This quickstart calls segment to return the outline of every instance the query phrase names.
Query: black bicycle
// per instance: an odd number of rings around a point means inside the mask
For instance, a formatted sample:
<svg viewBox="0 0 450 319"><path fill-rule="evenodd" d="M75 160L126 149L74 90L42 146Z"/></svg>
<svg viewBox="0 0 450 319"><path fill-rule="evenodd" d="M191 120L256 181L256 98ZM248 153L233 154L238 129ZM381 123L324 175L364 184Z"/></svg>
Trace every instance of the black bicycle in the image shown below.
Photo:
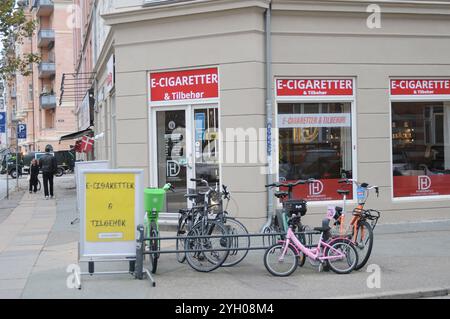
<svg viewBox="0 0 450 319"><path fill-rule="evenodd" d="M191 179L191 181L200 182L204 183L208 189L204 192L198 194L204 196L204 204L196 208L196 212L198 212L198 222L194 223L192 227L189 231L184 239L184 247L186 251L185 255L188 263L193 269L202 272L209 272L214 270L221 266L228 257L231 240L225 235L229 234L223 224L216 220L209 218L209 211L211 203L211 195L212 191L207 181L200 179ZM180 246L180 241L178 240L178 246Z"/></svg>

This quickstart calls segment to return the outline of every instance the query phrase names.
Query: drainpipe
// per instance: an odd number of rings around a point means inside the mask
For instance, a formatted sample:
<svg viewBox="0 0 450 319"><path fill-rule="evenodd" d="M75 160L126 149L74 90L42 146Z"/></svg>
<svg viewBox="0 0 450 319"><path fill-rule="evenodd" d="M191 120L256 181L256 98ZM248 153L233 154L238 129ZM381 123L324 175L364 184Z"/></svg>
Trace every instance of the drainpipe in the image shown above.
<svg viewBox="0 0 450 319"><path fill-rule="evenodd" d="M271 33L271 16L272 4L270 0L268 7L265 12L265 43L266 83L266 128L267 136L266 134L267 142L267 162L266 183L269 184L273 183L272 166L272 144L273 110L272 70L272 56ZM263 232L270 226L273 215L273 190L269 187L267 190L267 220L260 231Z"/></svg>

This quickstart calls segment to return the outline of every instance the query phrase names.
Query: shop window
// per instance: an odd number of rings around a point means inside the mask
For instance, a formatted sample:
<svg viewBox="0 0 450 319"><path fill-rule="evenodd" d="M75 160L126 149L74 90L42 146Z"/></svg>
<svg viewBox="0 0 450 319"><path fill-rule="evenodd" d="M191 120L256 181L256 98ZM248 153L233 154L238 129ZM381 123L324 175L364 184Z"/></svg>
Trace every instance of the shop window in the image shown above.
<svg viewBox="0 0 450 319"><path fill-rule="evenodd" d="M352 178L352 138L351 115L351 103L279 103L278 108L279 148L279 180L293 181L293 180L313 178L319 181L315 184L297 187L295 196L311 200L331 200L342 198L336 191L341 186L337 182L339 178Z"/></svg>
<svg viewBox="0 0 450 319"><path fill-rule="evenodd" d="M445 121L450 118L450 103L438 102L393 102L392 107L392 139L393 177L394 197L445 195L450 195L450 158L448 125Z"/></svg>

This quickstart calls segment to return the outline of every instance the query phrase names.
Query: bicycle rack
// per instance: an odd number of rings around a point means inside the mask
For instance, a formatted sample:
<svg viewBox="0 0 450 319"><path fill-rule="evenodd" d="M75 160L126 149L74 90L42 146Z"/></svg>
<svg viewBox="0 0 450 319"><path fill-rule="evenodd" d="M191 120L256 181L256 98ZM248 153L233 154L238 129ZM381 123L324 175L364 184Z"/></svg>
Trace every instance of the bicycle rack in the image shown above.
<svg viewBox="0 0 450 319"><path fill-rule="evenodd" d="M287 235L284 233L260 233L233 235L209 235L187 236L154 237L144 237L144 225L138 225L137 229L138 235L136 249L135 276L136 279L143 279L144 272L152 283L152 287L156 287L156 282L148 269L144 268L143 261L144 263L144 255L155 254L185 253L198 252L225 251L239 251L246 250L250 251L261 250L266 250L278 241L278 237ZM230 238L234 239L241 238L249 238L249 247L226 247L218 249L187 249L179 250L175 249L163 250L145 250L144 241L155 240L161 241L168 240L173 240L202 239L205 238ZM317 231L305 231L303 232L295 232L296 235L304 235L308 236L308 242L305 246L309 248L315 247L317 245L312 244L312 235L317 235L321 233ZM262 243L264 244L257 246L252 246L251 238L263 238ZM265 237L269 237L268 245L265 245Z"/></svg>

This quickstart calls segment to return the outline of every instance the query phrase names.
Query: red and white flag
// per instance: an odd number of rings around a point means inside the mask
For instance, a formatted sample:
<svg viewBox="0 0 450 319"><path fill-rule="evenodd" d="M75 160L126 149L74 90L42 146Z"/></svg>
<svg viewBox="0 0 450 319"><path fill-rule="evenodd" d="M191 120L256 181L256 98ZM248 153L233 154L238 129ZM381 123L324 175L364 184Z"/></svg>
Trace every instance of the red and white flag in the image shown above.
<svg viewBox="0 0 450 319"><path fill-rule="evenodd" d="M92 151L93 146L94 142L94 138L87 136L83 136L81 142L81 152L83 152L87 153L91 151Z"/></svg>

